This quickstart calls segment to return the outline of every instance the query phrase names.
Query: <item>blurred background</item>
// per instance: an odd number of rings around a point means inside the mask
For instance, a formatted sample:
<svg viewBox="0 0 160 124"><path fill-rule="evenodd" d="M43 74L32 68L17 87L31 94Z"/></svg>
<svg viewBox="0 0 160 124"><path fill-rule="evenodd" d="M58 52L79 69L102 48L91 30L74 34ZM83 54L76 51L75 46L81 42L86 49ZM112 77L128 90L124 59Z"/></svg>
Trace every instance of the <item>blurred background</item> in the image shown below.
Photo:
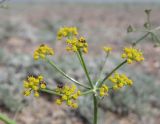
<svg viewBox="0 0 160 124"><path fill-rule="evenodd" d="M132 25L136 28L144 29L143 25L146 21L146 15L144 12L145 9L152 9L151 20L153 27L160 26L160 0L8 0L3 3L3 7L0 8L0 112L17 121L17 124L92 124L92 117L93 113L92 108L92 103L89 96L86 100L86 98L80 98L79 103L79 107L76 111L64 105L62 106L57 106L54 102L56 97L42 93L40 98L36 99L32 97L25 98L22 94L23 89L23 85L22 81L30 74L43 74L47 83L47 85L54 88L58 82L69 82L47 64L43 62L35 62L32 57L33 51L39 45L43 43L51 45L55 50L54 60L62 69L73 77L81 82L86 82L86 79L82 69L75 55L66 52L64 42L56 41L56 34L58 29L63 26L77 26L80 34L86 37L87 41L89 44L89 53L85 57L92 79L94 79L98 72L102 61L104 60L105 54L101 49L105 45L113 47L113 51L108 60L105 67L106 69L105 73L107 73L123 60L120 57L123 47L129 45L143 35L143 33L127 33L127 26ZM144 51L145 61L140 64L135 64L121 68L120 72L125 72L135 82L132 88L125 87L116 93L112 93L99 104L99 124L160 124L160 48L154 46L155 44L149 36L138 47Z"/></svg>

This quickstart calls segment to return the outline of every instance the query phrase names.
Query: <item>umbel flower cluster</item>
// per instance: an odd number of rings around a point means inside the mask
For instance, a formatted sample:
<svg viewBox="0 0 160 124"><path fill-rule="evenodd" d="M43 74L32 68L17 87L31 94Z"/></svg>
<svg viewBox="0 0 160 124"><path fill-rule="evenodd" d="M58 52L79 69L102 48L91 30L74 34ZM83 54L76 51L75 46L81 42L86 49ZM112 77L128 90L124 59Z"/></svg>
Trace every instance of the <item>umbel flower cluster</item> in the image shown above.
<svg viewBox="0 0 160 124"><path fill-rule="evenodd" d="M39 46L35 51L33 56L35 60L37 60L41 58L42 59L46 59L44 58L48 55L54 55L54 53L53 49L48 46L48 45L43 44Z"/></svg>
<svg viewBox="0 0 160 124"><path fill-rule="evenodd" d="M75 27L62 27L64 28L60 28L60 30L59 30L57 35L57 39L60 40L63 38L66 38L66 45L67 43L66 49L67 51L71 51L76 52L81 49L82 49L83 52L86 53L88 52L88 44L85 39L85 38L81 36L79 39L77 36L78 35L77 28Z"/></svg>
<svg viewBox="0 0 160 124"><path fill-rule="evenodd" d="M133 81L130 79L124 74L122 74L114 73L114 75L110 77L109 78L110 81L114 84L113 88L114 90L118 90L118 89L122 88L122 87L127 85L130 86L132 85Z"/></svg>
<svg viewBox="0 0 160 124"><path fill-rule="evenodd" d="M134 62L132 61L135 61L139 62L144 60L144 58L142 52L140 50L130 47L128 48L124 48L124 53L122 54L122 58L127 59L127 63L130 64Z"/></svg>
<svg viewBox="0 0 160 124"><path fill-rule="evenodd" d="M59 105L63 104L61 103L64 102L69 106L73 108L78 108L78 104L75 102L81 94L81 91L80 90L76 91L76 85L72 85L70 86L66 85L64 86L60 86L59 88L59 85L56 89L56 92L60 94L61 96L60 95L58 99L56 99L56 103Z"/></svg>
<svg viewBox="0 0 160 124"><path fill-rule="evenodd" d="M46 88L46 84L43 80L43 76L41 75L40 75L36 77L32 76L28 76L27 80L24 80L24 87L25 89L23 93L25 96L29 96L33 90L33 92L35 97L39 97L39 90L40 88L45 89Z"/></svg>
<svg viewBox="0 0 160 124"><path fill-rule="evenodd" d="M107 46L103 47L103 50L107 53L111 52L112 50L112 48L110 47L105 47Z"/></svg>
<svg viewBox="0 0 160 124"><path fill-rule="evenodd" d="M97 106L97 100L101 97L108 96L110 90L116 91L121 88L125 86L131 86L134 82L125 75L127 74L120 74L116 72L116 71L126 63L131 64L134 62L139 62L144 60L144 58L142 52L138 49L134 47L125 47L121 56L124 60L107 75L103 78L101 78L104 70L104 64L100 70L101 73L96 82L92 81L89 74L83 57L83 53L88 53L88 44L83 36L78 36L78 32L76 27L63 27L61 28L60 28L57 34L57 39L60 40L65 40L66 48L66 50L70 52L71 51L76 54L78 58L86 76L88 80L88 84L84 82L85 83L81 83L68 75L55 64L54 61L49 59L48 56L50 56L54 55L54 51L49 45L43 44L38 47L34 52L33 56L34 60L43 60L43 61L48 63L49 64L55 69L63 76L75 84L69 85L63 84L65 85L58 85L55 89L51 89L47 87L46 83L44 82L43 77L42 75L36 76L28 76L28 77L24 82L24 87L25 89L23 93L25 96L29 96L33 91L34 96L37 97L39 96L39 92L44 92L52 94L57 96L56 102L58 105L62 105L62 102L63 103L72 108L78 108L78 98L81 96L86 96L84 95L92 94L94 101L94 105ZM103 47L104 53L105 51L106 56L105 63L111 52L113 47L109 47L105 46L107 47ZM106 80L107 80L111 81L113 85L110 87L107 85ZM82 91L79 90L77 86L81 87Z"/></svg>
<svg viewBox="0 0 160 124"><path fill-rule="evenodd" d="M102 87L99 88L99 94L101 97L108 96L109 87L107 85L103 84Z"/></svg>
<svg viewBox="0 0 160 124"><path fill-rule="evenodd" d="M75 27L64 27L60 28L57 34L57 39L60 40L64 37L77 36L78 34L77 28Z"/></svg>

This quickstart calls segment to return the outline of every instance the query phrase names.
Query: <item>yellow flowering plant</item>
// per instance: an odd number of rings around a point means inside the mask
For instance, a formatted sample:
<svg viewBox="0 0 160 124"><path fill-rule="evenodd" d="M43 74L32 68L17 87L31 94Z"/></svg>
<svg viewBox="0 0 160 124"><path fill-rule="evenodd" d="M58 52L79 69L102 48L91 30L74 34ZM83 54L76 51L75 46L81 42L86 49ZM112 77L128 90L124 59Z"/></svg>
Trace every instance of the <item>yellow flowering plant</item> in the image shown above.
<svg viewBox="0 0 160 124"><path fill-rule="evenodd" d="M129 65L137 62L141 62L145 59L144 58L142 51L137 48L136 49L136 44L143 40L148 34L135 41L132 45L128 47L124 47L122 51L121 57L123 61L119 64L110 72L104 77L102 77L102 75L104 71L104 66L108 58L112 51L112 47L107 46L103 47L103 49L106 55L105 60L102 65L100 69L100 72L95 82L90 76L83 55L84 54L88 53L88 44L86 40L83 36L79 36L78 29L75 27L64 27L60 28L57 34L57 40L61 40L65 41L66 47L66 51L74 53L77 57L83 69L87 79L88 79L88 82L85 82L81 83L73 78L67 74L55 64L55 62L48 57L54 55L54 50L49 46L45 44L40 45L35 51L33 55L34 60L38 61L43 60L43 62L47 62L48 63L55 69L63 76L67 78L72 84L65 83L61 84L58 84L56 88L54 89L50 89L45 81L42 75L34 76L28 76L28 77L24 82L24 90L23 95L27 96L31 95L33 93L35 97L39 97L39 92L44 92L58 96L56 97L58 98L54 101L59 105L65 104L70 107L76 109L78 108L78 98L81 97L88 95L91 95L92 97L93 102L94 106L94 114L93 112L94 117L93 124L97 124L98 114L98 104L102 99L104 97L109 95L111 91L115 92L126 86L132 86L133 82L126 74L118 73L118 69L125 65ZM152 30L150 24L148 19L148 24L149 24L146 28L148 32L149 33L153 35L153 31L157 29ZM128 32L132 32L133 30L131 26L128 28ZM106 81L111 82L111 86L108 85ZM82 91L79 90L78 87L81 87ZM147 15L150 12L146 11Z"/></svg>
<svg viewBox="0 0 160 124"><path fill-rule="evenodd" d="M78 98L84 96L88 95L92 95L94 106L94 124L97 124L98 104L99 100L104 97L109 95L109 91L113 90L114 91L118 90L123 87L129 85L127 86L131 86L133 82L132 80L128 78L125 74L120 74L116 72L117 70L125 64L130 64L134 62L140 62L144 60L144 58L142 52L138 49L134 47L125 47L123 52L121 56L125 60L116 67L107 75L103 78L102 77L103 72L104 68L104 65L112 50L112 48L107 46L103 47L103 49L106 55L106 58L101 69L99 76L96 82L95 82L91 79L82 54L86 54L88 51L88 44L86 40L83 36L78 36L78 31L76 27L63 27L61 28L60 28L57 34L57 39L60 40L65 40L66 44L66 51L75 53L77 56L88 80L88 84L86 83L81 83L68 75L57 66L49 57L54 55L54 51L52 48L45 44L40 45L34 52L33 57L35 61L42 60L48 63L54 68L63 76L65 77L72 82L74 82L70 85L66 84L59 84L58 83L57 88L53 89L48 88L46 83L42 75L34 76L28 76L28 77L24 82L24 90L23 95L27 96L31 95L33 93L35 97L39 97L39 92L45 92L56 95L58 97L55 101L58 105L65 104L70 107L75 109L78 108ZM113 85L110 87L106 84L106 80L107 80L111 81ZM80 91L77 86L82 87L84 91Z"/></svg>

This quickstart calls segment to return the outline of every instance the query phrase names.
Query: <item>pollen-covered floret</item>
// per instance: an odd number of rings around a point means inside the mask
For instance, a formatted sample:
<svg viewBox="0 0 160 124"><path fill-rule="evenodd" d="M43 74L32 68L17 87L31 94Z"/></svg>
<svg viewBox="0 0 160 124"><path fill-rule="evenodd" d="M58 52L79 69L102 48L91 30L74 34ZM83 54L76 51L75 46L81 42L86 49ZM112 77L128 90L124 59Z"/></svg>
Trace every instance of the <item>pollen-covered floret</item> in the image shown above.
<svg viewBox="0 0 160 124"><path fill-rule="evenodd" d="M74 36L78 35L77 28L75 27L63 27L61 28L60 28L57 34L57 39L60 40L64 37L67 37Z"/></svg>
<svg viewBox="0 0 160 124"><path fill-rule="evenodd" d="M111 52L112 50L112 48L110 47L105 46L104 48L103 46L103 50L107 53Z"/></svg>
<svg viewBox="0 0 160 124"><path fill-rule="evenodd" d="M124 53L122 54L122 58L127 59L127 63L130 64L134 62L132 61L136 61L139 62L144 60L144 59L143 55L141 51L135 48L130 47L128 48L124 48Z"/></svg>
<svg viewBox="0 0 160 124"><path fill-rule="evenodd" d="M99 94L101 97L109 95L108 94L109 89L107 85L103 84L99 89Z"/></svg>
<svg viewBox="0 0 160 124"><path fill-rule="evenodd" d="M54 55L54 50L47 45L43 44L41 45L34 51L34 55L33 56L35 60L37 60L41 58L41 59L45 59L46 57L46 56L50 55Z"/></svg>
<svg viewBox="0 0 160 124"><path fill-rule="evenodd" d="M36 77L34 76L28 76L28 78L27 79L23 81L24 89L25 87L24 93L23 91L24 96L28 96L32 93L30 92L33 92L35 97L39 97L39 89L42 88L40 89L45 89L46 88L46 84L43 80L43 76L41 75L40 75Z"/></svg>
<svg viewBox="0 0 160 124"><path fill-rule="evenodd" d="M87 53L88 51L88 44L85 39L84 37L79 37L78 39L77 34L78 36L77 28L75 27L63 27L62 29L61 27L57 34L57 37L60 41L63 37L67 38L65 39L66 41L67 47L66 45L66 50L69 51L77 52L78 50L82 50L83 53Z"/></svg>
<svg viewBox="0 0 160 124"><path fill-rule="evenodd" d="M85 39L84 37L80 37L79 40L77 37L73 37L71 38L66 40L67 46L66 45L66 50L69 51L77 52L78 50L82 50L82 52L87 53L88 53L88 44Z"/></svg>
<svg viewBox="0 0 160 124"><path fill-rule="evenodd" d="M133 83L134 82L130 79L124 74L122 74L114 73L114 75L110 77L109 78L110 81L114 84L113 89L116 90L117 90L127 85L131 86Z"/></svg>
<svg viewBox="0 0 160 124"><path fill-rule="evenodd" d="M57 85L56 92L61 95L57 100L56 98L56 103L59 105L61 105L63 102L67 105L73 108L78 108L78 105L76 101L79 97L81 95L81 91L80 90L76 90L76 86L74 85L70 85L72 86L64 85L66 86L58 87Z"/></svg>

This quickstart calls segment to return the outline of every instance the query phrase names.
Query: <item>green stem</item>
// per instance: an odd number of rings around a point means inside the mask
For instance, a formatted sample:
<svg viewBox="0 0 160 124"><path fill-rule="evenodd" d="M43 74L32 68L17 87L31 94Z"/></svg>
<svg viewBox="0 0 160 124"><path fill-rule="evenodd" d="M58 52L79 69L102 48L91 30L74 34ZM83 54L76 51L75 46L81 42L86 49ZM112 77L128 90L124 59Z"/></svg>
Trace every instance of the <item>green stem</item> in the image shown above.
<svg viewBox="0 0 160 124"><path fill-rule="evenodd" d="M40 89L40 91L51 94L60 96L62 95L52 90L48 89Z"/></svg>
<svg viewBox="0 0 160 124"><path fill-rule="evenodd" d="M13 120L12 120L5 115L0 113L0 120L4 122L6 124L15 124L17 123Z"/></svg>
<svg viewBox="0 0 160 124"><path fill-rule="evenodd" d="M160 30L160 26L159 26L155 28L152 30L155 31Z"/></svg>
<svg viewBox="0 0 160 124"><path fill-rule="evenodd" d="M94 92L93 90L87 90L89 91L82 92L82 94L80 95L84 96L90 94Z"/></svg>
<svg viewBox="0 0 160 124"><path fill-rule="evenodd" d="M58 67L56 65L54 62L46 58L46 61L59 72L65 77L78 85L88 89L91 89L89 87L82 84L77 81L69 76Z"/></svg>
<svg viewBox="0 0 160 124"><path fill-rule="evenodd" d="M118 69L126 63L127 63L127 60L124 61L117 66L104 78L100 84L100 87L105 81L106 80Z"/></svg>
<svg viewBox="0 0 160 124"><path fill-rule="evenodd" d="M103 73L105 64L109 55L109 53L108 51L104 61L101 66L100 69L100 73L98 77L98 80L96 82L98 83L100 81L102 73Z"/></svg>
<svg viewBox="0 0 160 124"><path fill-rule="evenodd" d="M82 61L80 57L79 52L76 52L78 58L82 67L83 67Z"/></svg>
<svg viewBox="0 0 160 124"><path fill-rule="evenodd" d="M93 99L94 107L94 124L97 124L98 114L98 103L97 99L95 95L93 95Z"/></svg>
<svg viewBox="0 0 160 124"><path fill-rule="evenodd" d="M151 34L152 34L157 42L160 43L160 40L158 36L152 32Z"/></svg>
<svg viewBox="0 0 160 124"><path fill-rule="evenodd" d="M93 88L94 87L89 75L88 71L85 64L82 54L80 50L78 50L78 54L79 53L82 64L84 70L89 82L91 87Z"/></svg>
<svg viewBox="0 0 160 124"><path fill-rule="evenodd" d="M141 37L132 44L133 47L137 45L139 43L151 33L149 32L148 32L143 36Z"/></svg>

